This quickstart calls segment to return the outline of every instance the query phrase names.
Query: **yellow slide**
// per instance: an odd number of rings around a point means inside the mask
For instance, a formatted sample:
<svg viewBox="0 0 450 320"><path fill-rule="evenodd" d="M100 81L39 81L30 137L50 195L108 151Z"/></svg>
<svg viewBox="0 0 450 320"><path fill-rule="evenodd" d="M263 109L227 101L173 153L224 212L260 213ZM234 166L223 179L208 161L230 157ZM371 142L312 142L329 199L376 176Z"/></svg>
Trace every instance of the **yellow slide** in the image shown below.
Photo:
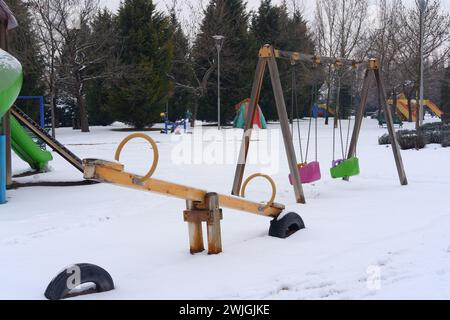
<svg viewBox="0 0 450 320"><path fill-rule="evenodd" d="M426 106L440 118L442 118L443 112L439 107L430 100L425 100L425 102Z"/></svg>
<svg viewBox="0 0 450 320"><path fill-rule="evenodd" d="M398 100L397 110L401 113L406 120L409 120L409 114L408 101L406 100ZM416 108L414 103L412 103L412 117L411 117L413 122L416 122L417 120Z"/></svg>
<svg viewBox="0 0 450 320"><path fill-rule="evenodd" d="M408 100L406 99L398 99L397 102L397 109L399 113L399 114L403 116L405 120L409 120L409 115ZM435 104L430 100L424 100L424 105L426 106L440 118L442 117L443 113L443 111ZM416 112L417 108L417 104L416 100L412 100L411 102L412 108L412 121L415 122L417 121L417 117ZM392 105L394 101L390 100L389 99L389 104Z"/></svg>

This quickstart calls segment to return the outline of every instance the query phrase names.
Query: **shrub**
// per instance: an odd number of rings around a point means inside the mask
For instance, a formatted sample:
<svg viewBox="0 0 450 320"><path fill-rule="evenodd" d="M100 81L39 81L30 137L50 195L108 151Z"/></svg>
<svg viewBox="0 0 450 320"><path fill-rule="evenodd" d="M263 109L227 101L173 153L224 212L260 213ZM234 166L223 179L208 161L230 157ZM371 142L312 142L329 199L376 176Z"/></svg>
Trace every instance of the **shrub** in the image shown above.
<svg viewBox="0 0 450 320"><path fill-rule="evenodd" d="M379 137L379 145L387 145L391 144L390 139L390 138L389 134L384 134L383 136Z"/></svg>
<svg viewBox="0 0 450 320"><path fill-rule="evenodd" d="M402 150L417 149L423 149L426 145L427 139L424 134L419 134L414 130L401 130L397 132L397 136L400 147ZM391 144L391 142L389 134L385 134L379 138L379 145L387 145Z"/></svg>
<svg viewBox="0 0 450 320"><path fill-rule="evenodd" d="M441 141L442 147L447 148L445 147L450 147L450 127L449 130L443 131L442 130L441 137L442 143Z"/></svg>
<svg viewBox="0 0 450 320"><path fill-rule="evenodd" d="M423 134L419 134L414 130L402 130L397 133L398 137L399 144L402 150L417 149L421 149L425 148L426 144L425 138Z"/></svg>

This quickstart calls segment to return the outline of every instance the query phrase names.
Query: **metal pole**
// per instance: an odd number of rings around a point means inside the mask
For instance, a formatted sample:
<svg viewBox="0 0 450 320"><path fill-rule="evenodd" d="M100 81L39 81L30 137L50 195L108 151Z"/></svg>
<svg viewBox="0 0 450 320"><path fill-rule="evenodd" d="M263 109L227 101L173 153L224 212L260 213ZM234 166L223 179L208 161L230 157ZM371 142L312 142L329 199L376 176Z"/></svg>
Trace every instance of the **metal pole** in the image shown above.
<svg viewBox="0 0 450 320"><path fill-rule="evenodd" d="M218 45L217 49L218 51L218 130L221 130L221 96L220 91L221 87L220 78L220 66L221 68L220 61L220 53L221 49Z"/></svg>
<svg viewBox="0 0 450 320"><path fill-rule="evenodd" d="M425 25L424 27L425 19L425 11L429 1L423 0L419 2L420 8L419 6L420 14L420 90L419 96L420 102L419 111L417 116L419 117L418 121L418 125L421 126L423 125L424 113L424 49Z"/></svg>

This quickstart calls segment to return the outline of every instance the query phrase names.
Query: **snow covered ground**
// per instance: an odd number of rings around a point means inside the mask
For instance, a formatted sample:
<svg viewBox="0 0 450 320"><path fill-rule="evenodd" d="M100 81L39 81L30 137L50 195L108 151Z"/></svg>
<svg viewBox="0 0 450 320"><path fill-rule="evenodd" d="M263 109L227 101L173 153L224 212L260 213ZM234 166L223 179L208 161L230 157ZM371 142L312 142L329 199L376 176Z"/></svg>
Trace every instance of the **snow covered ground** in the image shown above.
<svg viewBox="0 0 450 320"><path fill-rule="evenodd" d="M44 299L43 293L51 279L63 268L74 263L88 262L100 265L111 273L117 286L116 291L85 297L81 299L450 299L450 172L449 168L450 150L431 144L424 151L402 151L410 186L400 186L391 148L377 145L377 138L387 131L378 128L377 121L366 119L363 127L358 152L362 172L349 183L331 179L329 169L332 159L332 129L321 124L319 128L319 157L322 167L322 181L304 187L308 203L304 206L297 205L287 178L288 169L278 125L270 125L271 149L264 150L265 138L254 137L252 151L264 163L249 165L247 174L262 171L271 173L279 188L277 200L302 216L308 228L285 240L267 237L270 219L225 209L222 229L224 253L217 256L189 255L187 228L181 216L185 206L183 201L104 184L76 187L41 187L23 188L8 192L8 203L0 208L0 299ZM196 149L195 156L204 151L204 156L186 164L178 158L181 143L172 136L150 133L158 142L161 159L154 177L227 194L231 191L237 155L230 151L237 149L242 131L224 130L225 136ZM66 129L57 130L57 138L81 158L99 158L112 160L116 146L129 133L114 131L109 128L93 128L89 135ZM83 176L55 153L50 172L35 176L15 179L20 182L59 181L81 181ZM151 151L143 141L135 141L125 148L122 160L132 172L145 174L151 160ZM267 200L270 194L265 182L255 182L249 187L248 198L259 201ZM210 159L216 147L224 144L227 148L223 153L224 164ZM28 170L27 165L14 156L13 163L15 174ZM217 130L209 128L204 135L212 137ZM302 122L305 135L308 122Z"/></svg>

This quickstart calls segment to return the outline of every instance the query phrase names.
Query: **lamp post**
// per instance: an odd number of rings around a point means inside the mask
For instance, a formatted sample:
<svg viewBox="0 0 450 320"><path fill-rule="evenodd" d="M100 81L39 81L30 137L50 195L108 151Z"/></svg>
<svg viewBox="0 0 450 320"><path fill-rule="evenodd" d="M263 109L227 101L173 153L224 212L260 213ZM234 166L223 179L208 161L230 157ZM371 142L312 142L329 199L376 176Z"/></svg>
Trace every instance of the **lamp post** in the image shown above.
<svg viewBox="0 0 450 320"><path fill-rule="evenodd" d="M423 126L424 110L424 48L425 26L425 13L427 9L429 0L417 0L418 5L420 13L420 86L419 97L420 101L419 103L418 122L418 126Z"/></svg>
<svg viewBox="0 0 450 320"><path fill-rule="evenodd" d="M215 42L218 55L218 130L221 130L221 96L220 91L221 87L220 78L220 55L223 45L225 38L224 36L218 35L213 36Z"/></svg>

